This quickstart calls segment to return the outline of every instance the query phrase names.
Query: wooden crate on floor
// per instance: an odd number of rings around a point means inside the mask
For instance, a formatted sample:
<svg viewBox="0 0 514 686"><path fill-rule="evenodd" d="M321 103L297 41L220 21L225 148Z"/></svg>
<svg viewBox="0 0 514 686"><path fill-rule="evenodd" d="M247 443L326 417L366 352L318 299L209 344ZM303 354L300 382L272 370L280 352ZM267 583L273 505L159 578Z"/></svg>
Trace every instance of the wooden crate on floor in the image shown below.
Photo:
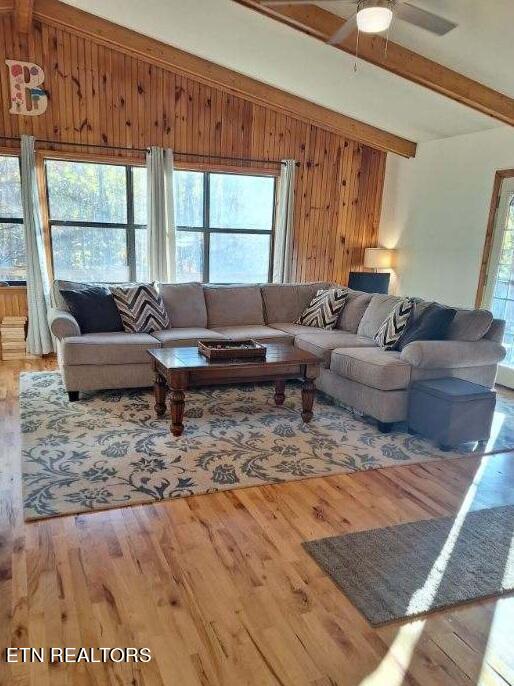
<svg viewBox="0 0 514 686"><path fill-rule="evenodd" d="M7 316L2 319L0 330L0 334L2 353L2 360L26 359L26 332L27 318L23 316Z"/></svg>

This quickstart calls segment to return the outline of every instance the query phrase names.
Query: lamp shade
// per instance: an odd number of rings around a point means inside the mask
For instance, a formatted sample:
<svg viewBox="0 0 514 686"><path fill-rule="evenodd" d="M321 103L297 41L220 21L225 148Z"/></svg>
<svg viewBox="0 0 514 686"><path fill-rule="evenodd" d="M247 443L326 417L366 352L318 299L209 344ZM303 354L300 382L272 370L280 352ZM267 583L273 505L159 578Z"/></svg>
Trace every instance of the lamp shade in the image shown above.
<svg viewBox="0 0 514 686"><path fill-rule="evenodd" d="M364 256L364 266L369 268L382 269L388 269L392 267L393 263L393 259L395 251L387 248L378 247L376 248L366 248Z"/></svg>

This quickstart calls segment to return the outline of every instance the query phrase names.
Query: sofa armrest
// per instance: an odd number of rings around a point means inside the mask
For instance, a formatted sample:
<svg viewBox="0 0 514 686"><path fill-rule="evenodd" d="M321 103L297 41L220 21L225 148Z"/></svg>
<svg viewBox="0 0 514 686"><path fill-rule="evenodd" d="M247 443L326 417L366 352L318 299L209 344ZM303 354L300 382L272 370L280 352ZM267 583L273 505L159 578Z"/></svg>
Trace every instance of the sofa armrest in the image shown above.
<svg viewBox="0 0 514 686"><path fill-rule="evenodd" d="M76 319L69 312L52 308L48 312L48 322L51 332L57 339L61 340L67 337L77 336L81 335L80 327Z"/></svg>
<svg viewBox="0 0 514 686"><path fill-rule="evenodd" d="M500 344L494 341L484 339L474 342L448 340L438 341L415 341L407 345L401 353L400 357L415 367L430 369L445 369L487 366L497 364L506 356L506 350Z"/></svg>

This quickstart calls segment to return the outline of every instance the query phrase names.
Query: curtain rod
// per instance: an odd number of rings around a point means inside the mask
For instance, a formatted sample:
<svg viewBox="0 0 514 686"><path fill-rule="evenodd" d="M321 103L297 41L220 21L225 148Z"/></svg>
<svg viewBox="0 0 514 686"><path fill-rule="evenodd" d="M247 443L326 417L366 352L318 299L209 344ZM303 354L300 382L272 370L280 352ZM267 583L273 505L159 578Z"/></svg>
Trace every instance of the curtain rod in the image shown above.
<svg viewBox="0 0 514 686"><path fill-rule="evenodd" d="M173 150L173 154L175 155L199 158L206 158L217 159L245 163L272 164L281 165L286 163L281 160L268 160L225 156L212 154L206 154L187 152L182 152ZM43 139L34 139L38 143L42 143L52 145L75 146L80 147L111 150L123 150L133 152L145 153L149 152L150 148L130 148L123 146L116 146L97 144L80 143ZM20 141L22 137L16 136L12 137L4 136L0 136L0 140L11 141ZM298 161L295 165L299 166Z"/></svg>

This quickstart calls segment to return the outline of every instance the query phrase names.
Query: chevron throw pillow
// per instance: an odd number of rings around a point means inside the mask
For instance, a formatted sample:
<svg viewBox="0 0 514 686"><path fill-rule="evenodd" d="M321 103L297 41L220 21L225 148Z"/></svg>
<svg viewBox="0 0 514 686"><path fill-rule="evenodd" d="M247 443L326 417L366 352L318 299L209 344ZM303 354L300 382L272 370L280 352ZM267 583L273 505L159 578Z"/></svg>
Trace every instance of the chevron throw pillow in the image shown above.
<svg viewBox="0 0 514 686"><path fill-rule="evenodd" d="M306 326L318 327L330 330L334 329L340 314L346 303L349 293L348 289L342 288L334 288L326 290L319 290L310 303L300 316L296 323Z"/></svg>
<svg viewBox="0 0 514 686"><path fill-rule="evenodd" d="M135 333L151 333L155 331L166 329L169 325L169 319L160 296L154 287L149 285L138 285L125 287L112 287L111 291L122 321L125 332Z"/></svg>
<svg viewBox="0 0 514 686"><path fill-rule="evenodd" d="M410 318L414 308L414 301L409 298L406 298L398 303L381 325L374 337L375 343L381 348L385 350L390 350L394 349L396 344L406 329Z"/></svg>

